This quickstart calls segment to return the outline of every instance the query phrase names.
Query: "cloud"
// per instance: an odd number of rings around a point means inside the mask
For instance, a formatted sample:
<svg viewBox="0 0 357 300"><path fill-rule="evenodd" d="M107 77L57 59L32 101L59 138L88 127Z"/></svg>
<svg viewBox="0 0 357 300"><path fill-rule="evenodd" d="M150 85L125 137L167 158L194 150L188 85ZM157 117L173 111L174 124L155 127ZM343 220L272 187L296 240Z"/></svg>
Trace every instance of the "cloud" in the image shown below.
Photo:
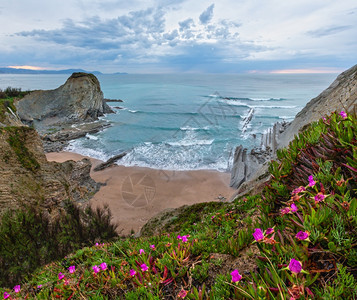
<svg viewBox="0 0 357 300"><path fill-rule="evenodd" d="M349 25L347 26L334 26L326 28L321 28L317 30L308 31L307 34L313 37L317 37L317 38L331 35L336 34L350 29L354 26Z"/></svg>
<svg viewBox="0 0 357 300"><path fill-rule="evenodd" d="M199 17L199 19L202 24L206 24L210 22L212 20L213 16L213 14L214 4L211 5L203 12L202 13Z"/></svg>

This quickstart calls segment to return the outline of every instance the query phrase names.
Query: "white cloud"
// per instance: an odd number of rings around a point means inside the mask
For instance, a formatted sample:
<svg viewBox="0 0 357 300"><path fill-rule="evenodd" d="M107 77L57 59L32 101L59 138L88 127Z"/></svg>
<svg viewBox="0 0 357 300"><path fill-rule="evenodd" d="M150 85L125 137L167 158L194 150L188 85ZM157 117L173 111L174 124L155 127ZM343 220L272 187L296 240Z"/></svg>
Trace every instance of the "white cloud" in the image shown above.
<svg viewBox="0 0 357 300"><path fill-rule="evenodd" d="M36 0L32 1L18 0L8 2L0 6L0 65L17 64L59 66L86 65L91 64L93 69L113 64L113 68L134 65L140 70L140 64L157 64L154 69L172 69L171 62L184 64L185 60L200 65L207 63L214 65L222 64L221 70L227 63L239 65L256 62L258 64L264 61L299 61L299 63L316 61L317 67L327 67L331 64L350 64L355 63L357 44L357 8L353 0L338 1L326 0L309 0L291 1L269 0L265 1L255 0L222 0L216 3L206 0L189 1L185 0L133 0L129 1L101 0L81 0L53 1ZM192 49L200 49L205 55L196 55ZM147 65L141 67L147 70Z"/></svg>

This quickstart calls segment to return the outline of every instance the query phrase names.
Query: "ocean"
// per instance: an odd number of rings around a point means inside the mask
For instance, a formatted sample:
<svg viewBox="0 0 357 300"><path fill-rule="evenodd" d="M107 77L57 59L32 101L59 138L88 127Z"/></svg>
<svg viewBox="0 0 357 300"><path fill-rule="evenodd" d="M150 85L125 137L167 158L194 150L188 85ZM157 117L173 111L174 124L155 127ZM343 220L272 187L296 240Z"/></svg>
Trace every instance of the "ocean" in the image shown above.
<svg viewBox="0 0 357 300"><path fill-rule="evenodd" d="M97 75L105 98L114 99L123 99L123 103L109 102L116 113L101 117L112 124L108 129L71 142L67 150L100 159L105 160L124 151L129 153L117 163L128 166L141 166L159 169L180 170L212 169L224 172L231 169L235 147L241 144L249 148L258 146L263 133L277 121L291 121L310 99L315 97L330 85L337 74L150 74L121 74L119 75ZM26 75L0 74L0 88L15 87L25 89L53 89L63 84L70 75Z"/></svg>

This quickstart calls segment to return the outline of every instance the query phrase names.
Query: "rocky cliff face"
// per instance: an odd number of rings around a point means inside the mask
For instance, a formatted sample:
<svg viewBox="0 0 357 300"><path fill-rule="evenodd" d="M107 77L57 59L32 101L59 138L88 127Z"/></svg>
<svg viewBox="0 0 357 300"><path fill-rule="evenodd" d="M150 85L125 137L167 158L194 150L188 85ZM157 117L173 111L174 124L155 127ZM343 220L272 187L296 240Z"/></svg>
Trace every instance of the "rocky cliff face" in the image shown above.
<svg viewBox="0 0 357 300"><path fill-rule="evenodd" d="M62 127L66 125L81 122L95 121L105 113L112 112L108 105L103 101L103 96L98 79L93 74L81 73L73 73L67 80L65 84L54 90L42 90L34 91L15 103L18 115L24 123L33 125L38 131L42 132L50 128Z"/></svg>
<svg viewBox="0 0 357 300"><path fill-rule="evenodd" d="M84 203L99 189L99 185L89 176L91 165L90 161L86 159L78 162L70 161L61 164L47 161L43 151L41 139L35 130L26 126L12 127L0 127L0 215L6 208L16 208L21 207L25 204L29 204L41 207L47 210L51 215L56 214L56 210L62 206L64 200L70 199L77 202Z"/></svg>
<svg viewBox="0 0 357 300"><path fill-rule="evenodd" d="M267 178L267 162L275 158L276 150L288 146L289 142L301 131L309 124L320 119L322 116L327 115L333 112L343 110L349 113L356 113L357 109L357 64L355 66L340 74L334 82L316 98L312 99L296 117L291 123L276 123L266 134L262 136L262 141L260 149L254 149L250 151L239 145L236 150L231 176L231 186L237 188L237 194L244 193L254 186L258 183L263 183Z"/></svg>

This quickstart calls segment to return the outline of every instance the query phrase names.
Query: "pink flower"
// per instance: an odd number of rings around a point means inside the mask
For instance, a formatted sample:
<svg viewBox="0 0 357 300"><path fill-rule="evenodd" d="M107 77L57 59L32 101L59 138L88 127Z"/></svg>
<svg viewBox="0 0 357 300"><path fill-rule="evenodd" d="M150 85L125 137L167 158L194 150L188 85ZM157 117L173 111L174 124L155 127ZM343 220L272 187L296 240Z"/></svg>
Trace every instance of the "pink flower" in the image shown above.
<svg viewBox="0 0 357 300"><path fill-rule="evenodd" d="M317 203L323 201L326 196L320 192L321 193L317 193L319 194L315 195L314 199L316 204Z"/></svg>
<svg viewBox="0 0 357 300"><path fill-rule="evenodd" d="M37 286L37 289L41 289L42 288L42 284L41 284Z"/></svg>
<svg viewBox="0 0 357 300"><path fill-rule="evenodd" d="M292 212L296 212L298 209L296 205L294 204L296 203L292 203L290 207L291 207L290 211Z"/></svg>
<svg viewBox="0 0 357 300"><path fill-rule="evenodd" d="M75 266L73 266L75 265L71 266L68 268L69 272L70 274L71 272L71 274L75 272Z"/></svg>
<svg viewBox="0 0 357 300"><path fill-rule="evenodd" d="M295 237L300 240L304 240L308 238L309 237L309 233L305 231L299 231L296 235Z"/></svg>
<svg viewBox="0 0 357 300"><path fill-rule="evenodd" d="M342 118L342 119L346 119L347 118L347 114L343 111L342 111L339 113Z"/></svg>
<svg viewBox="0 0 357 300"><path fill-rule="evenodd" d="M10 294L6 292L5 291L3 296L5 300L6 299L10 297Z"/></svg>
<svg viewBox="0 0 357 300"><path fill-rule="evenodd" d="M184 235L183 237L182 235L182 242L185 242L183 243L188 242L188 235Z"/></svg>
<svg viewBox="0 0 357 300"><path fill-rule="evenodd" d="M145 253L144 249L140 249L139 252L140 255L145 254Z"/></svg>
<svg viewBox="0 0 357 300"><path fill-rule="evenodd" d="M269 235L273 233L274 232L274 228L268 228L266 231L266 235Z"/></svg>
<svg viewBox="0 0 357 300"><path fill-rule="evenodd" d="M100 268L96 265L94 266L92 266L92 268L95 274L97 274L100 270Z"/></svg>
<svg viewBox="0 0 357 300"><path fill-rule="evenodd" d="M150 248L153 250L155 250L155 245L150 245Z"/></svg>
<svg viewBox="0 0 357 300"><path fill-rule="evenodd" d="M187 295L188 292L183 289L182 289L177 296L179 298L180 298L184 299Z"/></svg>
<svg viewBox="0 0 357 300"><path fill-rule="evenodd" d="M182 239L182 237L183 236L179 235L178 234L177 239L181 240L179 239Z"/></svg>
<svg viewBox="0 0 357 300"><path fill-rule="evenodd" d="M16 285L15 287L14 285L14 289L15 293L19 293L21 289L21 286L20 285Z"/></svg>
<svg viewBox="0 0 357 300"><path fill-rule="evenodd" d="M143 272L147 271L148 270L148 266L144 263L145 264L141 264L140 266Z"/></svg>
<svg viewBox="0 0 357 300"><path fill-rule="evenodd" d="M264 239L264 236L262 230L260 228L256 228L254 234L253 232L253 236L256 241L260 241Z"/></svg>
<svg viewBox="0 0 357 300"><path fill-rule="evenodd" d="M129 272L130 276L135 276L136 275L136 271L133 269L132 268Z"/></svg>
<svg viewBox="0 0 357 300"><path fill-rule="evenodd" d="M61 271L58 275L58 279L61 280L65 277L63 273Z"/></svg>
<svg viewBox="0 0 357 300"><path fill-rule="evenodd" d="M232 281L233 283L238 282L242 279L242 275L240 275L238 270L236 268L235 270L230 273L230 274L232 277Z"/></svg>
<svg viewBox="0 0 357 300"><path fill-rule="evenodd" d="M309 183L308 185L311 187L313 187L316 183L314 180L312 175L311 175L308 177Z"/></svg>
<svg viewBox="0 0 357 300"><path fill-rule="evenodd" d="M297 274L301 272L302 268L302 263L300 261L293 259L291 259L289 264L288 268L292 273Z"/></svg>
<svg viewBox="0 0 357 300"><path fill-rule="evenodd" d="M102 269L103 271L107 269L107 264L104 262L100 264L101 271Z"/></svg>

